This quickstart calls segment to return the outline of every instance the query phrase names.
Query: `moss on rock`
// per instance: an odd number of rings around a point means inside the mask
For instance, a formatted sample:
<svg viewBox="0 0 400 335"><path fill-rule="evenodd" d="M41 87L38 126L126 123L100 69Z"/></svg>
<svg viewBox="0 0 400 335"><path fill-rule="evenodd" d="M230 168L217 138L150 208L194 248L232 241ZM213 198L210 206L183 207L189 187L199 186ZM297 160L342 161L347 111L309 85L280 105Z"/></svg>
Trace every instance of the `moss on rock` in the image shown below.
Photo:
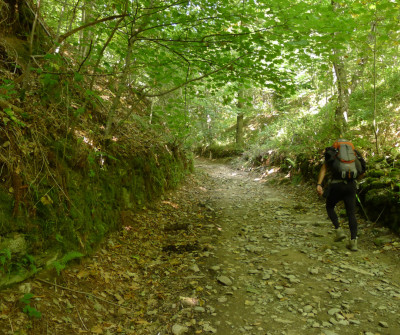
<svg viewBox="0 0 400 335"><path fill-rule="evenodd" d="M64 160L60 159L60 148L56 149L54 155L58 157L54 165L59 173L54 179L43 180L39 188L29 194L31 198L30 203L21 201L19 213L16 217L12 216L14 200L12 194L5 188L0 188L0 210L1 216L0 235L18 232L26 236L27 245L25 254L37 257L48 250L59 250L61 254L76 250L88 255L104 237L121 226L121 212L128 209L134 211L161 195L168 189L176 187L193 166L189 158L178 148L173 151L164 146L159 145L149 150L138 152L132 151L130 156L119 156L117 151L112 153L117 158L99 165L99 160L86 162L78 169L76 163L83 150L67 150L71 155ZM30 215L30 209L34 204L34 215ZM22 210L25 205L27 210Z"/></svg>
<svg viewBox="0 0 400 335"><path fill-rule="evenodd" d="M379 178L385 175L385 171L383 170L368 170L367 176L373 178Z"/></svg>

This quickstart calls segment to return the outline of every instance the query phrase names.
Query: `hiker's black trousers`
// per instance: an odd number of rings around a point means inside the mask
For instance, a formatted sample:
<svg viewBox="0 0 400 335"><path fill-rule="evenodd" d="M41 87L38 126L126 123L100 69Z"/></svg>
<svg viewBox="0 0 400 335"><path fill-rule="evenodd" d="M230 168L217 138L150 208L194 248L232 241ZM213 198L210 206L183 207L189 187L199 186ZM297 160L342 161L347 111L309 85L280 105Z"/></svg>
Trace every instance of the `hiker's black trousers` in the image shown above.
<svg viewBox="0 0 400 335"><path fill-rule="evenodd" d="M326 207L327 213L335 228L339 227L338 217L335 211L335 206L339 201L343 200L345 205L346 211L348 218L349 226L351 235L351 239L355 239L357 236L357 222L355 214L356 204L356 183L353 181L345 183L343 182L330 184L328 194L326 200Z"/></svg>

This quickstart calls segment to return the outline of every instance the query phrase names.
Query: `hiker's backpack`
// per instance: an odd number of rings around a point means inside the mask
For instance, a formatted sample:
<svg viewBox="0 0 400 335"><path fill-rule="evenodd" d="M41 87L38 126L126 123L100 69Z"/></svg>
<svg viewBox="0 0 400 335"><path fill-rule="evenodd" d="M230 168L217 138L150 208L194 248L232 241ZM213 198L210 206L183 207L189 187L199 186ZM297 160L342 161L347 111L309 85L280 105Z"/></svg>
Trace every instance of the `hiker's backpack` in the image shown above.
<svg viewBox="0 0 400 335"><path fill-rule="evenodd" d="M360 154L355 150L354 145L350 142L346 140L340 139L333 144L332 147L326 148L325 153L325 160L328 165L331 169L333 179L346 180L351 180L355 179L360 175L365 172L365 162L362 158Z"/></svg>

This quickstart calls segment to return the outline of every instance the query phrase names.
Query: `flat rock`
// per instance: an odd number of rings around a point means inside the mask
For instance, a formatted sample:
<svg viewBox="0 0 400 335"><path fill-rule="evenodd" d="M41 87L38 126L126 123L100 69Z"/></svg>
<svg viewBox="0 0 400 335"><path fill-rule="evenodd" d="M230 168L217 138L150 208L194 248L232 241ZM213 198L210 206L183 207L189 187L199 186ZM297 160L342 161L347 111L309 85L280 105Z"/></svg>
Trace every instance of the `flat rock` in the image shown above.
<svg viewBox="0 0 400 335"><path fill-rule="evenodd" d="M389 326L387 322L381 321L379 322L379 326L385 328L389 328Z"/></svg>
<svg viewBox="0 0 400 335"><path fill-rule="evenodd" d="M172 329L172 333L175 335L181 335L188 332L188 328L184 326L178 324L174 324L176 325L173 325Z"/></svg>
<svg viewBox="0 0 400 335"><path fill-rule="evenodd" d="M335 332L330 330L322 330L322 334L325 335L339 335Z"/></svg>
<svg viewBox="0 0 400 335"><path fill-rule="evenodd" d="M333 308L329 310L328 309L328 314L332 316L340 312L341 310L338 308Z"/></svg>
<svg viewBox="0 0 400 335"><path fill-rule="evenodd" d="M231 286L233 283L231 279L226 276L219 276L218 278L217 276L217 281L222 284L226 286Z"/></svg>
<svg viewBox="0 0 400 335"><path fill-rule="evenodd" d="M228 300L227 297L223 296L218 298L218 302L223 303L227 301Z"/></svg>
<svg viewBox="0 0 400 335"><path fill-rule="evenodd" d="M313 307L311 305L307 305L303 308L304 312L309 313L313 310Z"/></svg>
<svg viewBox="0 0 400 335"><path fill-rule="evenodd" d="M213 333L217 333L217 329L216 329L209 324L207 323L203 325L203 331L206 332Z"/></svg>
<svg viewBox="0 0 400 335"><path fill-rule="evenodd" d="M284 294L288 295L292 295L296 294L296 290L293 288L285 288L283 292L284 292Z"/></svg>
<svg viewBox="0 0 400 335"><path fill-rule="evenodd" d="M294 322L293 321L280 318L275 318L274 321L278 323L286 324L290 324Z"/></svg>

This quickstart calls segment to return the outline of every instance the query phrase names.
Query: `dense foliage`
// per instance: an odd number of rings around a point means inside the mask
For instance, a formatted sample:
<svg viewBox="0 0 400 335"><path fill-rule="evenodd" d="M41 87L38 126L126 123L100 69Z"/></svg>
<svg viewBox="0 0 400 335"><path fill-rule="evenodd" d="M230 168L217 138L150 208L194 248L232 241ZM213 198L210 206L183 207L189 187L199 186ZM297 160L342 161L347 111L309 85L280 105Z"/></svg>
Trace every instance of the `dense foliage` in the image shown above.
<svg viewBox="0 0 400 335"><path fill-rule="evenodd" d="M391 139L397 137L398 123L396 80L398 70L399 4L393 0L297 1L206 0L188 1L142 1L132 2L121 0L111 3L67 0L62 2L42 1L31 7L32 14L39 14L36 24L29 26L21 38L31 42L30 53L24 61L42 77L43 95L54 98L54 86L65 86L66 76L73 77L86 102L76 105L75 115L82 118L90 112L91 105L100 105L107 109L106 135L110 136L112 129L125 122L138 122L138 116L155 127L168 125L172 139L189 144L195 143L205 146L241 140L237 136L239 116L244 117L244 134L247 146L270 143L270 147L288 148L294 137L310 144L309 137L316 139L315 148L346 131L375 153L397 145ZM45 50L38 48L37 39L43 27L50 36L52 45ZM98 89L107 84L114 95L105 99ZM128 106L121 110L121 99L126 99ZM44 62L40 62L43 51L47 51Z"/></svg>

